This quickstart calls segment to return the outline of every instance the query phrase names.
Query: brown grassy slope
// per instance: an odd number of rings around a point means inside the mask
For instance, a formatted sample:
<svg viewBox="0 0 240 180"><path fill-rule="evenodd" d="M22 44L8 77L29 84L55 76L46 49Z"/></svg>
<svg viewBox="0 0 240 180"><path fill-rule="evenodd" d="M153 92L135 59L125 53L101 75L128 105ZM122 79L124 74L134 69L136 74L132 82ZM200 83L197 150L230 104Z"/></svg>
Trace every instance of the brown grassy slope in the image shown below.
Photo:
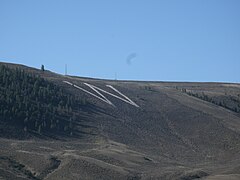
<svg viewBox="0 0 240 180"><path fill-rule="evenodd" d="M69 139L69 142L47 140L31 141L21 141L1 139L5 146L1 146L1 156L9 157L19 164L23 164L35 177L49 179L76 179L80 177L94 179L140 179L156 178L165 179L193 179L199 177L207 177L211 178L222 177L238 177L240 173L239 165L240 161L239 153L240 149L240 121L239 114L223 107L187 94L178 89L183 88L196 92L203 92L211 96L225 99L233 96L237 98L240 91L240 84L214 83L193 83L113 81L63 76L48 71L42 72L36 69L15 65L8 65L12 67L17 66L37 74L61 86L67 91L85 97L94 108L81 108L78 113L82 116L78 121L78 132L81 138ZM112 92L105 85L110 84L129 97L141 107L137 108L110 96L106 95L117 107L113 107L77 89L63 83L63 79L90 90L82 83L86 82ZM60 161L60 165L53 170L46 171L52 168L52 157ZM5 160L0 169L7 177L6 165L12 161ZM17 173L24 177L28 177L24 168L20 169ZM39 157L44 157L39 166L34 163ZM12 176L16 176L16 172L13 167ZM27 157L32 160L26 161Z"/></svg>

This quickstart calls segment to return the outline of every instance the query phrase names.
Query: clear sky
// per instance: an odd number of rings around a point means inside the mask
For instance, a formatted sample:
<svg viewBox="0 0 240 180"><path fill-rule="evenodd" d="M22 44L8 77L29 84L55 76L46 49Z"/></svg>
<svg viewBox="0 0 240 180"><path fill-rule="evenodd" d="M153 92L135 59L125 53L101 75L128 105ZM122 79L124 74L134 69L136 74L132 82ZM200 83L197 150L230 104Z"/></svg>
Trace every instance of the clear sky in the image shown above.
<svg viewBox="0 0 240 180"><path fill-rule="evenodd" d="M0 0L0 61L19 63L39 68L43 63L47 69L64 74L64 65L68 64L68 74L100 78L115 79L115 73L118 79L176 81L205 81L240 82L240 0L121 0Z"/></svg>

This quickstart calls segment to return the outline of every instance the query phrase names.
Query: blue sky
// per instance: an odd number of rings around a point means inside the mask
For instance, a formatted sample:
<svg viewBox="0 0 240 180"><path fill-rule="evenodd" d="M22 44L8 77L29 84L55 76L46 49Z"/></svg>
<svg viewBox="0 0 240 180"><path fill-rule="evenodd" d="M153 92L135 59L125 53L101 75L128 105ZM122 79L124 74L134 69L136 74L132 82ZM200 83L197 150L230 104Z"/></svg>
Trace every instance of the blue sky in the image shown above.
<svg viewBox="0 0 240 180"><path fill-rule="evenodd" d="M74 75L101 78L114 79L116 74L118 79L145 80L172 81L205 81L228 82L240 82L240 0L127 0L43 0L39 1L27 0L0 0L0 61L19 63L39 68L43 63L47 69L64 74L64 65L68 64L68 73Z"/></svg>

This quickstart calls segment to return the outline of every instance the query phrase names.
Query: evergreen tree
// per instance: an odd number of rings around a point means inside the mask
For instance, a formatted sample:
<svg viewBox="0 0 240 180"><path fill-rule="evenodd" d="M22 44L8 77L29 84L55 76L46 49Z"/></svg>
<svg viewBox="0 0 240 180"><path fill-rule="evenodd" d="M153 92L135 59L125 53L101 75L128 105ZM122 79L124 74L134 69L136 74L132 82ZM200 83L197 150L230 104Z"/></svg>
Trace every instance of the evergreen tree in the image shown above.
<svg viewBox="0 0 240 180"><path fill-rule="evenodd" d="M44 66L45 65L41 65L41 70L44 71L45 71Z"/></svg>

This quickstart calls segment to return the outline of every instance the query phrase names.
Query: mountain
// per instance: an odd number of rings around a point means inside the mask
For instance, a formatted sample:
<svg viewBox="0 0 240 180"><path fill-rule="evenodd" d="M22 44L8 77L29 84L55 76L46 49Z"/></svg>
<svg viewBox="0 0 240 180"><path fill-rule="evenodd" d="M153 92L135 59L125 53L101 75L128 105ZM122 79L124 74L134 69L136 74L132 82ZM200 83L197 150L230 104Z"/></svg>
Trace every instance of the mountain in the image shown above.
<svg viewBox="0 0 240 180"><path fill-rule="evenodd" d="M46 70L37 69L21 65L4 63L0 63L0 104L1 108L0 113L0 179L120 179L219 179L240 179L240 84L235 83L208 83L124 81L96 79L70 76L65 76Z"/></svg>

